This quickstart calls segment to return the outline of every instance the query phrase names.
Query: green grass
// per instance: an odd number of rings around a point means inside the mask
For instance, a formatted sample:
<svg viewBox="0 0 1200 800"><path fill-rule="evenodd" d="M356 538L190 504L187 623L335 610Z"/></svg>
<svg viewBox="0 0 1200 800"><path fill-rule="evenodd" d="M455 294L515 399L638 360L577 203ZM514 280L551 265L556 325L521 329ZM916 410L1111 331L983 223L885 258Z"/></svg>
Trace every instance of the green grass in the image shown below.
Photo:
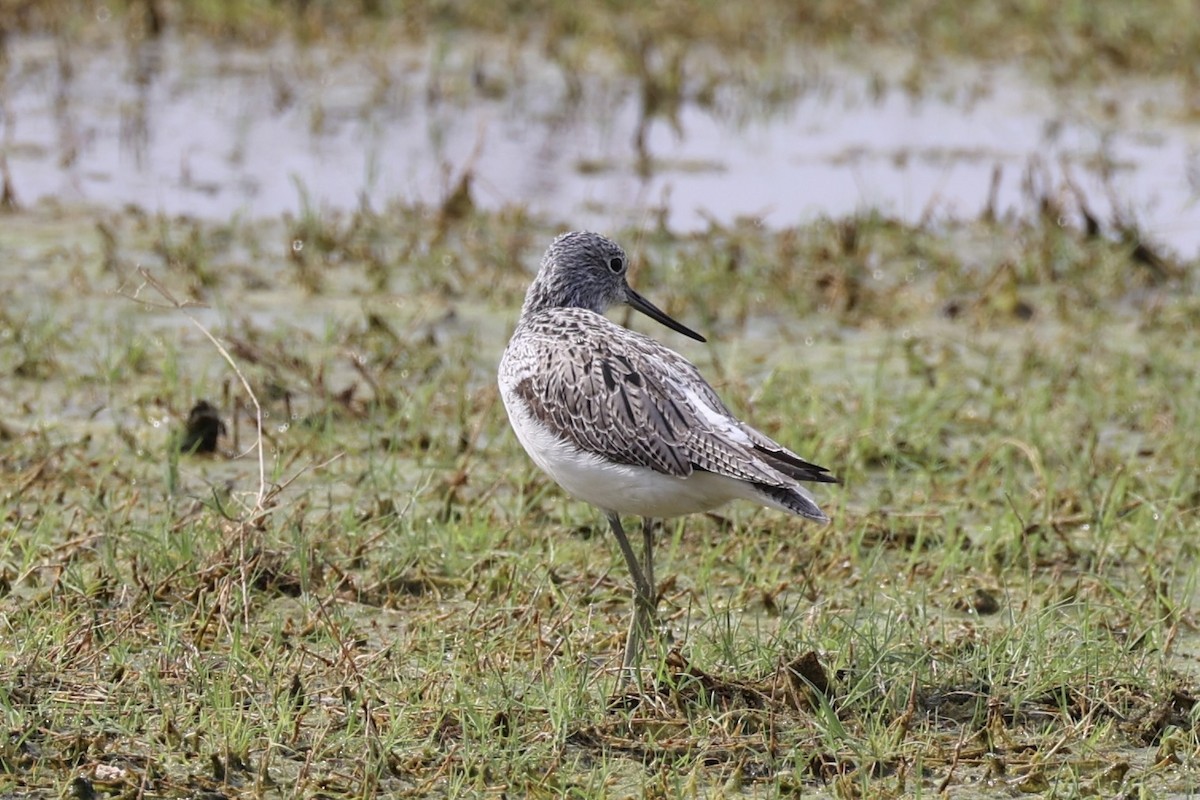
<svg viewBox="0 0 1200 800"><path fill-rule="evenodd" d="M469 36L499 37L537 47L561 64L569 81L596 68L589 58L598 53L610 56L618 69L641 77L648 109L669 110L685 90L710 101L719 85L751 85L762 80L762 66L784 66L802 49L833 49L860 63L862 49L889 49L915 56L904 82L917 90L940 57L950 56L1021 65L1054 81L1107 81L1123 75L1170 75L1194 88L1200 77L1193 55L1200 50L1200 22L1188 0L1160 0L1137 4L1112 0L1060 3L1038 0L955 3L937 0L871 2L830 0L794 3L777 0L749 5L671 0L650 4L617 0L583 5L555 0L535 3L417 2L390 0L280 2L276 0L116 0L101 7L64 0L29 3L7 0L9 27L84 39L117 36L139 41L164 30L265 44L287 34L308 41L432 43L446 53L473 46ZM487 91L503 91L505 79L495 75ZM767 69L770 76L786 76L787 70ZM789 90L786 78L778 86L785 95Z"/></svg>
<svg viewBox="0 0 1200 800"><path fill-rule="evenodd" d="M521 214L472 212L439 227L433 210L395 207L384 213L220 225L105 214L106 245L89 211L32 210L6 219L5 277L35 274L36 290L13 292L3 312L4 411L0 415L0 716L0 792L26 796L516 796L874 796L1145 795L1195 791L1200 681L1196 669L1198 376L1192 347L1200 316L1192 264L1157 273L1134 258L1133 247L1044 223L965 223L924 231L873 216L772 231L746 224L693 235L626 232L641 291L711 338L708 346L679 341L639 319L632 323L690 355L740 414L845 478L845 487L817 489L834 522L822 529L745 505L669 523L659 545L665 631L650 652L643 694L612 696L631 592L623 563L596 511L565 498L532 466L509 431L494 386L494 367L537 259L557 227ZM211 305L194 312L225 344L264 404L269 495L264 514L249 513L258 486L248 401L229 367L181 312L133 302L139 263L173 292ZM199 398L220 405L229 433L216 457L169 455L169 442ZM302 265L286 242L304 240Z"/></svg>

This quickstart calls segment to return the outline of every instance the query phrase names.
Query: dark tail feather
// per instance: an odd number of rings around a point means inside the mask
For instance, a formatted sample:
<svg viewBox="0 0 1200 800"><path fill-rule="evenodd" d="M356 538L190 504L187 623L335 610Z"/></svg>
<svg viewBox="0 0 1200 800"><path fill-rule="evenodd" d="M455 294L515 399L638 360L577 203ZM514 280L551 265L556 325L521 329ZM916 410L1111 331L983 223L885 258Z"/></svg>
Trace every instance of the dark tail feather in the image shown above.
<svg viewBox="0 0 1200 800"><path fill-rule="evenodd" d="M827 483L840 483L839 479L829 473L829 469L804 460L786 451L767 448L760 445L755 445L754 449L771 467L795 480L801 481Z"/></svg>
<svg viewBox="0 0 1200 800"><path fill-rule="evenodd" d="M757 483L753 485L766 497L779 504L790 511L805 518L819 522L829 522L828 518L808 495L802 490Z"/></svg>

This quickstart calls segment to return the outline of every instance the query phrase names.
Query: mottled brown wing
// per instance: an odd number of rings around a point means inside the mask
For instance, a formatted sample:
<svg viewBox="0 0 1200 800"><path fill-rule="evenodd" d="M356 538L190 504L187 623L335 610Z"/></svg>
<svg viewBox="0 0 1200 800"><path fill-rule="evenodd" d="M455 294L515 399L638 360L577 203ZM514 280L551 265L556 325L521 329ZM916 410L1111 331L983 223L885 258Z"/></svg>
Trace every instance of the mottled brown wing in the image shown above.
<svg viewBox="0 0 1200 800"><path fill-rule="evenodd" d="M542 349L540 368L520 381L515 390L537 418L577 446L618 463L645 467L682 478L699 469L739 479L778 485L788 480L753 455L755 437L745 432L740 443L730 431L715 428L688 395L688 391L706 401L715 412L728 416L728 411L691 363L651 339L613 325L613 332L600 327L572 337L572 344ZM745 427L730 417L728 428Z"/></svg>
<svg viewBox="0 0 1200 800"><path fill-rule="evenodd" d="M841 483L836 477L830 474L827 468L811 463L756 429L736 418L712 388L703 378L695 366L672 351L666 351L671 358L670 365L711 407L725 416L749 442L749 450L753 451L753 455L766 461L770 467L795 480L812 482Z"/></svg>

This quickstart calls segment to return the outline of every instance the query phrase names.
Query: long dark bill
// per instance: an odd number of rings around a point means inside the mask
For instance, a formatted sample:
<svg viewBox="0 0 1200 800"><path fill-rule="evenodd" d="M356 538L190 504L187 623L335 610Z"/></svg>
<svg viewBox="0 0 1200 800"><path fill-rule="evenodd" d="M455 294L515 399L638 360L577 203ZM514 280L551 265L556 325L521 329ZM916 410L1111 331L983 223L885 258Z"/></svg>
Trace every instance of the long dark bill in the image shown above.
<svg viewBox="0 0 1200 800"><path fill-rule="evenodd" d="M633 308L667 327L696 340L702 342L706 342L705 337L676 321L631 288L627 288L627 303Z"/></svg>

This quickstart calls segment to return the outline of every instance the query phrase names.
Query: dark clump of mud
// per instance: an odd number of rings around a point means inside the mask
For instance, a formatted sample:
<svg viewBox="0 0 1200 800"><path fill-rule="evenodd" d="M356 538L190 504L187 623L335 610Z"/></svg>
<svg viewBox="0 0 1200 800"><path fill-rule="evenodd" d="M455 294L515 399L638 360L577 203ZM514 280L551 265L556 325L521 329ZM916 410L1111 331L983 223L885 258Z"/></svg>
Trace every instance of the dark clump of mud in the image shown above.
<svg viewBox="0 0 1200 800"><path fill-rule="evenodd" d="M217 408L205 400L200 400L190 410L183 433L179 440L179 451L185 454L211 454L217 451L218 438L226 432L226 427Z"/></svg>

